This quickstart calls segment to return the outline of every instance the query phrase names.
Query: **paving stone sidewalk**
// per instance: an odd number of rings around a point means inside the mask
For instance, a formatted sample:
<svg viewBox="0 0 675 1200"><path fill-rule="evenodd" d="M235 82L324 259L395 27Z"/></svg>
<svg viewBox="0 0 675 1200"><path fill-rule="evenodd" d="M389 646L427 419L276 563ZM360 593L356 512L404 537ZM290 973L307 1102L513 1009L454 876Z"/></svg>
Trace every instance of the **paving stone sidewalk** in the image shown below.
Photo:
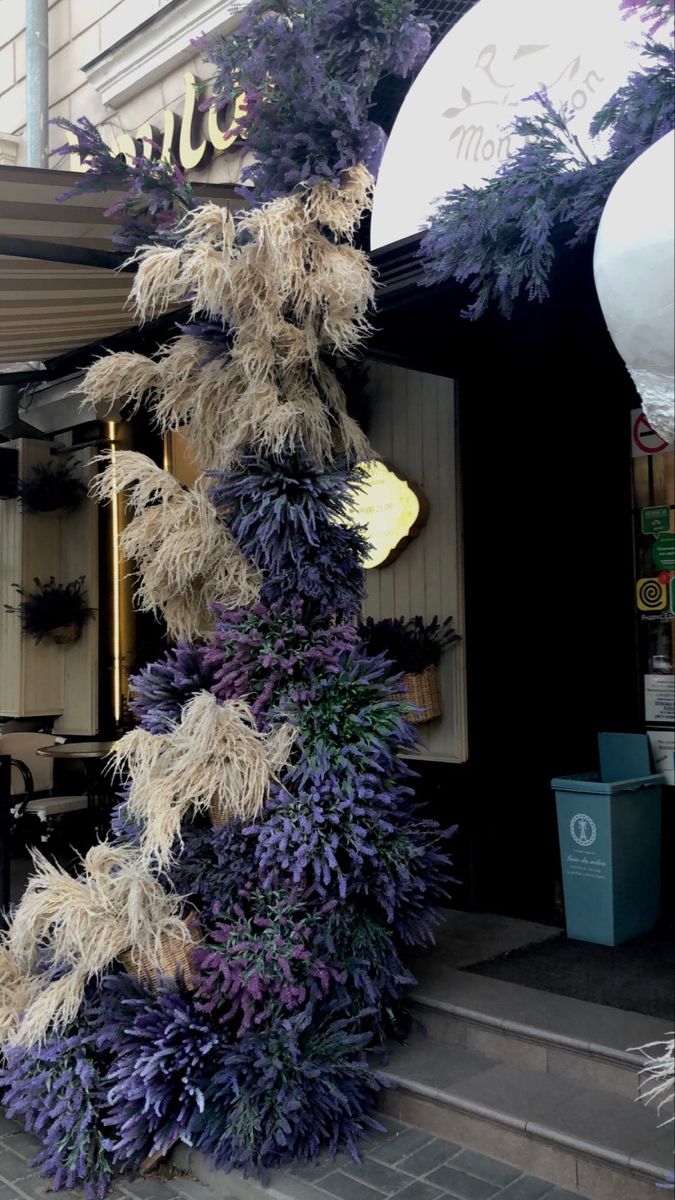
<svg viewBox="0 0 675 1200"><path fill-rule="evenodd" d="M299 1167L272 1174L269 1189L270 1200L409 1200L579 1200L578 1194L525 1174L504 1163L383 1117L384 1133L376 1135L367 1144L361 1165L342 1155L333 1162L327 1160L314 1167ZM0 1200L43 1200L50 1195L49 1183L29 1164L39 1150L37 1140L21 1131L17 1124L0 1116ZM214 1192L223 1200L228 1200L227 1177L219 1172L210 1177L210 1187L164 1166L159 1173L135 1180L124 1176L117 1179L109 1195L111 1200L214 1200ZM83 1191L63 1193L64 1199L85 1200ZM260 1195L258 1186L251 1191Z"/></svg>
<svg viewBox="0 0 675 1200"><path fill-rule="evenodd" d="M378 1117L387 1130L365 1144L362 1163L358 1164L342 1155L332 1163L327 1161L316 1167L297 1167L273 1176L272 1185L274 1193L289 1200L393 1200L490 1200L579 1200L579 1195L525 1174L516 1168L453 1143L437 1138L387 1117Z"/></svg>

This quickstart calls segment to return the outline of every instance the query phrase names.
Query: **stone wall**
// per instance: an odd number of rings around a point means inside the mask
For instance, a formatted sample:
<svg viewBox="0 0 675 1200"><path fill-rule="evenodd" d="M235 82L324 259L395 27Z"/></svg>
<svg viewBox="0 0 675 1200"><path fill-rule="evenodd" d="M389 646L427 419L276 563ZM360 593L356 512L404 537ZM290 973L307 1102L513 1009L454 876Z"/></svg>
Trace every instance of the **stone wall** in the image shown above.
<svg viewBox="0 0 675 1200"><path fill-rule="evenodd" d="M84 115L101 127L108 141L124 133L133 133L148 120L161 131L164 126L163 112L168 108L182 115L186 71L207 83L209 70L189 43L205 29L226 28L234 23L246 0L50 0L50 117L61 116L74 120ZM17 165L25 165L26 73L24 0L0 0L0 133L18 137ZM241 164L242 150L218 155L207 169L195 173L195 180L226 182L236 180ZM52 127L49 140L52 147L64 143L63 131ZM74 169L74 158L63 161L52 160L51 165ZM126 67L127 58L134 63L130 74Z"/></svg>

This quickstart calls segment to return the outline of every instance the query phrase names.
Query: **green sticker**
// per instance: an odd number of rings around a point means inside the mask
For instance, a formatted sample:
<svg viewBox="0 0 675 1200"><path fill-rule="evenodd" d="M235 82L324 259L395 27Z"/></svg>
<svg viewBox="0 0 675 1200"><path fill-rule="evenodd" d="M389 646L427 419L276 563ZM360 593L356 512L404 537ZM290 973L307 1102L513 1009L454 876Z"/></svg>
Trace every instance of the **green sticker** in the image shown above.
<svg viewBox="0 0 675 1200"><path fill-rule="evenodd" d="M650 534L657 536L661 533L669 531L670 525L670 511L668 506L656 506L641 509L641 526L643 534Z"/></svg>
<svg viewBox="0 0 675 1200"><path fill-rule="evenodd" d="M669 607L671 612L675 612L675 577L672 577L669 583Z"/></svg>
<svg viewBox="0 0 675 1200"><path fill-rule="evenodd" d="M652 555L654 563L657 569L665 571L675 570L675 535L670 533L659 533L652 547Z"/></svg>

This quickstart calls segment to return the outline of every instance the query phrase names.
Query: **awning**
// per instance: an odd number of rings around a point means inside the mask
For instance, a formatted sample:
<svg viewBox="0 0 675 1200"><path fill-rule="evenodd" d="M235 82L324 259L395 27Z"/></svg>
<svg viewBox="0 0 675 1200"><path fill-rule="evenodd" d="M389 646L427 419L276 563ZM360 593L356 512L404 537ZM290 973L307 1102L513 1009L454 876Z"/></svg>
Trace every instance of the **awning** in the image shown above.
<svg viewBox="0 0 675 1200"><path fill-rule="evenodd" d="M0 373L22 363L49 361L133 328L134 322L127 304L131 283L130 275L116 270L125 260L112 241L116 223L102 215L118 197L109 193L81 194L62 204L56 199L76 182L78 175L67 171L0 166ZM238 208L242 203L230 185L195 185L198 198Z"/></svg>

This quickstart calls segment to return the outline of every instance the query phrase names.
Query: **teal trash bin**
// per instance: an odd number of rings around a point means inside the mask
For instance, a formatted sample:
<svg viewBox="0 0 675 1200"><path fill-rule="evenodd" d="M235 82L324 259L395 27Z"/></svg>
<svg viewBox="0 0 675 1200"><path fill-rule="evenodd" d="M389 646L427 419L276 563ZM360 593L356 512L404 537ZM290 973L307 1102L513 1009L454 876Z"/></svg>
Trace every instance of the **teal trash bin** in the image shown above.
<svg viewBox="0 0 675 1200"><path fill-rule="evenodd" d="M660 912L661 815L661 787L664 776L651 773L647 738L642 735L600 734L601 771L552 779L556 800L567 931L569 938L615 946L652 929Z"/></svg>

